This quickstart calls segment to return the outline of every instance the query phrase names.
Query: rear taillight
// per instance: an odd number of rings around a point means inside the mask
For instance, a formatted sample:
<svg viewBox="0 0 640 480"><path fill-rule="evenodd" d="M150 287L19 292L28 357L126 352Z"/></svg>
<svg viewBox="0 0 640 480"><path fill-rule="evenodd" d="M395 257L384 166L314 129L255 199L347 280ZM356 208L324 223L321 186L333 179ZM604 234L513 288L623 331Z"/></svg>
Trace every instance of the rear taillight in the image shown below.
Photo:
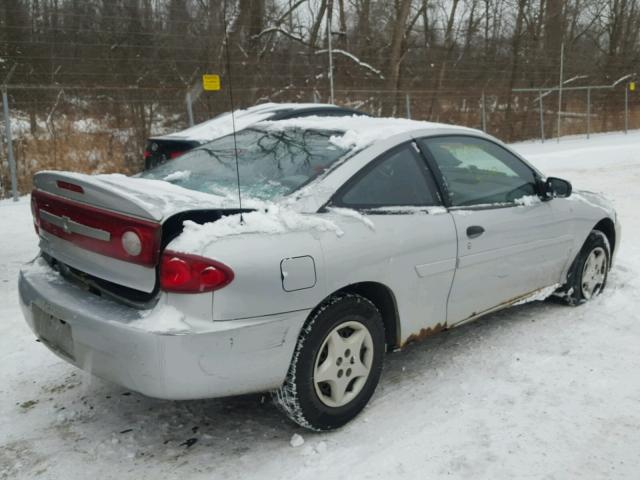
<svg viewBox="0 0 640 480"><path fill-rule="evenodd" d="M213 291L222 288L230 283L234 277L233 271L225 265L219 262L199 256L165 250L162 256L160 266L160 283L161 289L171 292L188 293L197 293Z"/></svg>
<svg viewBox="0 0 640 480"><path fill-rule="evenodd" d="M143 158L146 159L152 156L152 152L149 150L145 150L143 153Z"/></svg>
<svg viewBox="0 0 640 480"><path fill-rule="evenodd" d="M147 266L156 266L159 256L161 236L161 226L157 223L105 210L39 191L35 189L32 194L32 209L36 227L85 249L110 257Z"/></svg>
<svg viewBox="0 0 640 480"><path fill-rule="evenodd" d="M174 159L179 157L185 152L183 151L174 151L169 153L170 159Z"/></svg>

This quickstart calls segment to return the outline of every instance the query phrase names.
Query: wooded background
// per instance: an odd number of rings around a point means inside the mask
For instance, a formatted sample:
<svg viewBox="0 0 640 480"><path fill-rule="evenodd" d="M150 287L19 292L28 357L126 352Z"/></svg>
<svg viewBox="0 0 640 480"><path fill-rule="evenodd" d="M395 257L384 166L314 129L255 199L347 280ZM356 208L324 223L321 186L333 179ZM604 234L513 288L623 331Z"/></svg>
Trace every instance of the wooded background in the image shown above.
<svg viewBox="0 0 640 480"><path fill-rule="evenodd" d="M610 84L637 71L640 52L640 1L631 0L227 0L2 0L0 4L0 82L15 64L16 68L8 84L11 110L24 117L24 144L18 144L18 154L36 157L39 151L57 167L69 154L60 138L70 138L78 128L78 121L94 119L111 132L108 136L97 127L85 147L101 150L96 163L105 162L104 148L120 160L106 169L138 168L145 139L150 135L186 127L185 94L205 72L223 74L223 91L203 94L194 106L197 122L229 109L226 87L232 81L237 108L267 101L329 101L327 20L330 16L336 102L379 115L407 116L407 99L412 118L481 126L480 101L485 94L488 132L508 141L539 137L539 112L535 94L514 94L512 88L558 86L560 78L560 49L564 42L564 78L572 85ZM625 81L616 89L592 93L593 131L622 129ZM562 108L568 134L584 131L586 98L584 92L566 92ZM546 136L554 136L558 97L556 93L545 96ZM228 32L232 76L230 80L225 61L225 28ZM630 105L634 108L638 91L631 92Z"/></svg>

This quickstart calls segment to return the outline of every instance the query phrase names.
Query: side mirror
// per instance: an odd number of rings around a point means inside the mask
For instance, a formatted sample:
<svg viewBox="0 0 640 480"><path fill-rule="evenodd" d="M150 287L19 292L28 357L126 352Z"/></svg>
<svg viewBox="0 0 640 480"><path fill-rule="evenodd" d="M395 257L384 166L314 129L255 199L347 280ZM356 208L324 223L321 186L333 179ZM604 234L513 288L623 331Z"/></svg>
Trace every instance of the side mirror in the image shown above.
<svg viewBox="0 0 640 480"><path fill-rule="evenodd" d="M545 184L545 193L548 198L566 198L570 196L572 192L572 186L570 182L566 180L555 177L547 177Z"/></svg>

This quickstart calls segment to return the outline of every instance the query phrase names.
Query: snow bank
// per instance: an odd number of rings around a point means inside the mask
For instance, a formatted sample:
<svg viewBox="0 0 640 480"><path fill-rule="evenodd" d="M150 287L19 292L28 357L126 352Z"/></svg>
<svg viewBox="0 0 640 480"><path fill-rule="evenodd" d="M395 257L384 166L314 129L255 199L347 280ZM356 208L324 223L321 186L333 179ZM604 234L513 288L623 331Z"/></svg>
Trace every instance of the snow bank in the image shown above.
<svg viewBox="0 0 640 480"><path fill-rule="evenodd" d="M101 122L94 118L83 118L78 120L73 121L72 125L72 129L75 131L85 133L98 133L104 131L104 126Z"/></svg>
<svg viewBox="0 0 640 480"><path fill-rule="evenodd" d="M201 224L185 220L183 233L172 242L170 248L175 251L191 253L200 251L209 244L223 237L244 234L280 234L295 231L309 231L314 230L324 232L328 231L333 232L338 236L342 236L344 232L332 221L310 214L301 214L288 207L273 204L264 209L242 214L242 222L240 214L226 216L217 221Z"/></svg>

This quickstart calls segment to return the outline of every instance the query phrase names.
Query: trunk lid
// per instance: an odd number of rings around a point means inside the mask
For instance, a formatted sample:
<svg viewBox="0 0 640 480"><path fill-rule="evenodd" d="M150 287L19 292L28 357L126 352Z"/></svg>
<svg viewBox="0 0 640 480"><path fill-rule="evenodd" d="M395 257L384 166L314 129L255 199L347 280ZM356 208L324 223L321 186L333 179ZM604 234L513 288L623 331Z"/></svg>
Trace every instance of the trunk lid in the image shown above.
<svg viewBox="0 0 640 480"><path fill-rule="evenodd" d="M186 189L161 180L145 179L116 174L89 175L71 172L43 171L34 175L34 185L36 189L92 206L153 221L160 222L174 214L185 210L219 208L235 208L238 200Z"/></svg>
<svg viewBox="0 0 640 480"><path fill-rule="evenodd" d="M44 171L35 175L32 207L41 249L48 257L70 269L78 276L89 278L94 284L102 282L119 290L123 287L150 294L157 290L157 267L161 250L170 238L181 232L182 222L175 222L176 218L187 219L190 211L201 221L210 221L221 217L233 201L226 198L185 189L164 181L128 177L116 174L91 176L77 173ZM173 217L163 230L163 225Z"/></svg>

